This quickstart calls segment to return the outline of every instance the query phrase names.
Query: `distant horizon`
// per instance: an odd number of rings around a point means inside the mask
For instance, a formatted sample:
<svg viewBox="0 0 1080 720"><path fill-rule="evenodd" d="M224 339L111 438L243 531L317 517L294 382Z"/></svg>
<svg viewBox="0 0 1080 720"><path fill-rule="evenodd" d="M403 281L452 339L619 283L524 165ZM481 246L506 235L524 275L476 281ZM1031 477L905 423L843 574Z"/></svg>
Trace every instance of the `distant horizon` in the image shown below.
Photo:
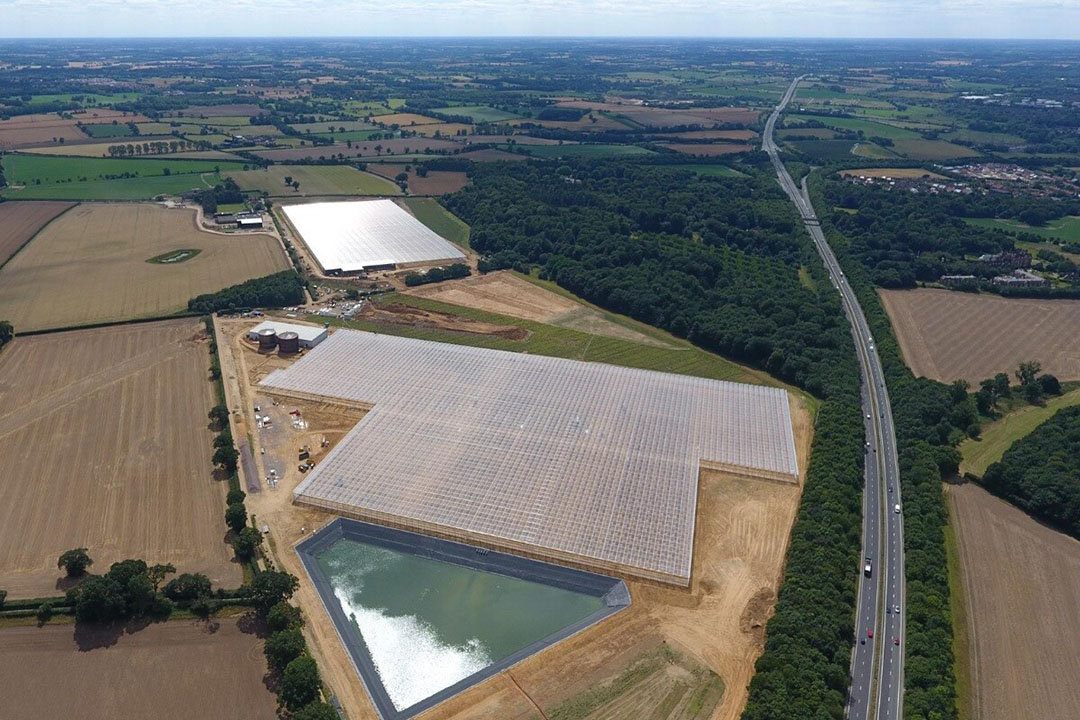
<svg viewBox="0 0 1080 720"><path fill-rule="evenodd" d="M767 5L754 0L532 0L528 4L513 0L243 0L237 3L191 0L180 9L166 0L0 0L0 36L6 39L133 39L242 37L247 38L484 38L660 38L771 39L1080 40L1080 4L1071 0L817 0L811 8L802 0L771 0Z"/></svg>
<svg viewBox="0 0 1080 720"><path fill-rule="evenodd" d="M712 41L724 40L815 41L855 42L864 41L925 42L943 41L970 42L1055 42L1080 44L1080 37L1017 37L1010 36L992 37L960 36L908 36L868 35L864 36L784 35L615 35L531 35L527 34L511 35L391 35L277 35L271 34L229 35L67 35L16 36L0 34L0 41L45 41L49 40L78 41L182 41L197 40L239 41L250 40L620 40L689 40Z"/></svg>

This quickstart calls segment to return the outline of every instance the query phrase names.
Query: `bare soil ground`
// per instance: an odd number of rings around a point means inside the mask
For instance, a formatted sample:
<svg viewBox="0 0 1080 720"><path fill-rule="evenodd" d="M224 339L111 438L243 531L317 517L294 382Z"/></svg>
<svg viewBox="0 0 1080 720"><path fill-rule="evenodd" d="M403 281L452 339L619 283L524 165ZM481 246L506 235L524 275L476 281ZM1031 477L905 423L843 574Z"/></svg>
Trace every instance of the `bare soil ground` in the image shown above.
<svg viewBox="0 0 1080 720"><path fill-rule="evenodd" d="M247 621L230 618L207 622L172 621L122 633L103 631L90 633L67 624L0 629L0 664L4 669L4 696L0 708L0 720L22 720L26 718L78 718L86 720L179 720L189 718L228 718L236 720L263 720L276 717L276 697L263 682L267 669L262 650L262 641L246 627Z"/></svg>
<svg viewBox="0 0 1080 720"><path fill-rule="evenodd" d="M221 235L198 230L193 210L163 208L153 204L82 204L55 220L0 270L0 316L12 322L17 331L61 327L165 315L186 309L188 300L196 296L290 267L278 239L266 234ZM180 248L202 250L194 259L172 265L147 263L149 259Z"/></svg>
<svg viewBox="0 0 1080 720"><path fill-rule="evenodd" d="M663 344L650 337L609 320L600 312L531 283L507 271L500 271L467 278L411 288L404 292L407 294L537 322L655 345Z"/></svg>
<svg viewBox="0 0 1080 720"><path fill-rule="evenodd" d="M1018 509L971 483L947 489L957 538L970 638L974 720L1009 720L1036 717L1045 720L1073 720L1080 705L1080 644L1074 641L1080 631L1080 616L1075 607L1080 593L1080 542L1043 526Z"/></svg>
<svg viewBox="0 0 1080 720"><path fill-rule="evenodd" d="M30 240L41 228L58 215L75 204L70 202L9 202L0 203L0 267Z"/></svg>
<svg viewBox="0 0 1080 720"><path fill-rule="evenodd" d="M207 334L196 318L16 338L0 355L0 510L0 587L15 597L49 596L66 587L55 562L64 550L86 546L99 571L113 562L132 557L154 562L171 562L182 572L204 572L219 586L236 587L243 577L225 540L224 512L225 481L214 477L211 459L213 434L208 427L207 411L216 401L207 370L210 362Z"/></svg>
<svg viewBox="0 0 1080 720"><path fill-rule="evenodd" d="M681 154L708 157L713 157L750 151L752 146L742 144L732 143L694 144L689 144L667 143L665 147Z"/></svg>
<svg viewBox="0 0 1080 720"><path fill-rule="evenodd" d="M772 613L790 532L801 493L800 485L703 472L701 482L692 587L688 590L628 580L633 602L630 608L486 681L421 716L425 720L538 720L595 688L617 679L627 669L667 645L692 664L712 670L722 678L724 691L713 711L699 715L714 720L737 720L745 703L748 684L764 642L764 624ZM291 492L302 476L291 461L297 445L310 442L317 463L351 425L332 422L329 448L318 448L317 404L287 400L279 410L300 409L312 424L307 431L289 431L268 445L263 459L280 453L291 454L286 473L275 489L248 496L248 508L270 527L268 541L278 565L303 578L296 598L309 620L306 631L326 683L339 698L351 720L377 720L377 716L324 608L291 547L331 519L331 515L291 503ZM233 351L222 362L231 407L241 408L244 417L235 434L254 424L252 407L258 396L250 385L281 360L257 354L241 337L251 321L218 320L222 347ZM638 718L643 704L652 712L675 699L665 718L694 717L682 712L695 703L685 696L677 670L676 675L651 673L602 705L588 718ZM812 420L806 408L793 397L792 406L800 468L803 474L812 436ZM716 697L707 696L705 708L712 707Z"/></svg>
<svg viewBox="0 0 1080 720"><path fill-rule="evenodd" d="M899 341L904 359L915 374L944 382L963 379L974 384L999 372L1013 373L1020 362L1034 360L1040 362L1043 370L1065 380L1080 380L1080 301L1002 298L998 296L933 289L883 290L881 296Z"/></svg>
<svg viewBox="0 0 1080 720"><path fill-rule="evenodd" d="M391 303L379 305L367 303L356 317L376 322L409 325L415 327L435 328L460 332L502 337L513 340L524 340L531 334L524 328L493 324L441 312L416 308L400 303Z"/></svg>
<svg viewBox="0 0 1080 720"><path fill-rule="evenodd" d="M450 171L429 171L425 177L418 176L409 164L372 163L368 166L368 171L386 178L394 180L399 173L405 172L409 175L407 183L410 194L415 195L431 195L435 196L455 192L469 183L468 175L464 172Z"/></svg>
<svg viewBox="0 0 1080 720"><path fill-rule="evenodd" d="M44 144L59 141L85 140L88 136L76 126L76 120L66 120L54 114L20 115L0 122L0 150L9 150L27 145Z"/></svg>

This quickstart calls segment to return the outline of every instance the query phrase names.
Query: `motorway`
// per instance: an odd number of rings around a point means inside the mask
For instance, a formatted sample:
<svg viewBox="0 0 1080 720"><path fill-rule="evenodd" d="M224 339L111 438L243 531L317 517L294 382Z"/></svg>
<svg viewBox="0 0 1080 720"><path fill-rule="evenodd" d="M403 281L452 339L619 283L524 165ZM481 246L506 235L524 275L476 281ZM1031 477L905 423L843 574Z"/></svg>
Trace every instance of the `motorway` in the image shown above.
<svg viewBox="0 0 1080 720"><path fill-rule="evenodd" d="M797 208L835 287L840 293L844 312L850 322L860 365L862 402L866 435L862 550L858 569L859 582L849 688L846 714L853 720L901 720L903 703L906 599L904 577L903 526L895 432L888 393L880 360L866 318L822 231L807 190L805 177L798 188L781 160L774 138L775 126L803 78L796 78L768 119L763 135L762 147L770 157L782 188ZM867 557L873 566L869 577L862 571Z"/></svg>

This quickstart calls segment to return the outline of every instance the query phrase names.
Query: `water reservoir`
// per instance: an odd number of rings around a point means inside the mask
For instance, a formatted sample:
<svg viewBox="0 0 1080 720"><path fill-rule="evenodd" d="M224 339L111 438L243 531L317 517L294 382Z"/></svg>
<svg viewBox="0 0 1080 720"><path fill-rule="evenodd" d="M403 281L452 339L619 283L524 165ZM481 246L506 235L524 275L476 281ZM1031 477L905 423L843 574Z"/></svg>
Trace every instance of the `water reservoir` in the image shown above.
<svg viewBox="0 0 1080 720"><path fill-rule="evenodd" d="M339 518L297 548L380 714L386 720L406 719L630 604L625 585L617 579L375 525Z"/></svg>

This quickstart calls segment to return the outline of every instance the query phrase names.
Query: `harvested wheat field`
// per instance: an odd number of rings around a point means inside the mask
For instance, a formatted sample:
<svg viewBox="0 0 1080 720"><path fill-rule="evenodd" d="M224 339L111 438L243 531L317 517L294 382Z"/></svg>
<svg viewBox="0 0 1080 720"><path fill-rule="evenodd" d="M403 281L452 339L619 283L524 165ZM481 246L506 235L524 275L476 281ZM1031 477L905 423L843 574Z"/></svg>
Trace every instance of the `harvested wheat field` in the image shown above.
<svg viewBox="0 0 1080 720"><path fill-rule="evenodd" d="M1080 542L1040 524L1020 510L972 484L950 487L948 493L956 536L968 627L972 720L1008 720L1037 717L1043 720L1074 720L1080 707L1080 645L1074 640L1080 632L1080 616L1075 607L1080 593Z"/></svg>
<svg viewBox="0 0 1080 720"><path fill-rule="evenodd" d="M70 210L51 224L0 270L0 316L12 322L18 332L167 315L186 309L188 300L196 296L290 267L277 238L260 234L227 235L204 232L196 228L194 211L147 204L114 204L84 204ZM146 261L179 249L196 249L201 252L185 261L169 264Z"/></svg>
<svg viewBox="0 0 1080 720"><path fill-rule="evenodd" d="M21 720L25 718L79 718L83 720L124 720L204 718L229 718L233 720L263 720L276 717L276 697L263 682L267 670L260 639L247 628L247 619L224 618L208 622L174 621L128 630L75 630L71 625L47 625L43 627L17 627L0 630L0 664L4 669L4 694L0 709L0 720Z"/></svg>
<svg viewBox="0 0 1080 720"><path fill-rule="evenodd" d="M665 345L660 341L609 319L602 312L534 284L508 271L500 271L453 281L419 286L405 290L406 294L508 316L606 336L621 338L652 345Z"/></svg>
<svg viewBox="0 0 1080 720"><path fill-rule="evenodd" d="M0 122L0 150L8 150L26 145L53 143L76 140L84 140L89 137L79 129L75 119L64 119L55 114L33 114L18 116Z"/></svg>
<svg viewBox="0 0 1080 720"><path fill-rule="evenodd" d="M183 319L16 338L0 355L0 510L0 586L16 598L52 595L64 587L56 562L63 550L86 546L99 571L113 562L131 557L153 562L171 562L181 571L205 573L218 586L236 587L242 575L226 542L223 517L226 482L213 477L212 452L213 433L208 428L207 412L215 403L214 385L209 381L209 338L199 319Z"/></svg>
<svg viewBox="0 0 1080 720"><path fill-rule="evenodd" d="M68 202L9 202L0 203L0 267L33 237L37 232L54 218L75 204Z"/></svg>
<svg viewBox="0 0 1080 720"><path fill-rule="evenodd" d="M999 372L1013 373L1021 361L1040 361L1043 370L1065 380L1080 380L1080 301L1005 298L987 294L976 294L934 289L882 290L881 296L900 344L904 359L915 374L946 382L963 379L974 384Z"/></svg>

